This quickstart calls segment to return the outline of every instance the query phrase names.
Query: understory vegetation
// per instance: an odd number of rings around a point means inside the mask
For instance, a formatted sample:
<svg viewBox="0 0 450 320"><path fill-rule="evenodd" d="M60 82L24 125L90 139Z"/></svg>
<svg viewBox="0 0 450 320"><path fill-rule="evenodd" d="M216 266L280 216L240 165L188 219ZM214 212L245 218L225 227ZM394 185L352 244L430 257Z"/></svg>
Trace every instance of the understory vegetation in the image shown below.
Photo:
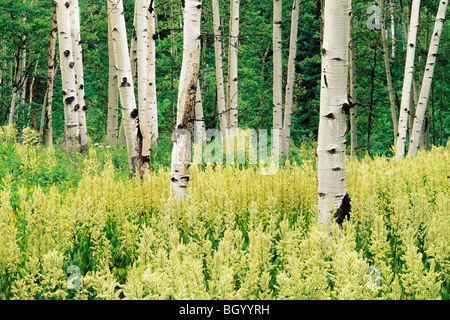
<svg viewBox="0 0 450 320"><path fill-rule="evenodd" d="M128 176L126 152L122 147L110 147L102 144L92 145L87 155L70 154L57 146L52 152L38 145L31 133L25 130L19 143L14 128L2 127L0 142L0 299L449 299L450 277L450 167L449 144L399 160L379 156L347 161L348 190L351 200L350 220L344 222L342 231L334 222L329 229L318 221L315 149L303 147L274 175L261 175L257 165L211 165L191 167L191 178L185 201L177 203L170 193L170 167L159 166L143 179ZM367 272L375 269L380 272L379 278Z"/></svg>

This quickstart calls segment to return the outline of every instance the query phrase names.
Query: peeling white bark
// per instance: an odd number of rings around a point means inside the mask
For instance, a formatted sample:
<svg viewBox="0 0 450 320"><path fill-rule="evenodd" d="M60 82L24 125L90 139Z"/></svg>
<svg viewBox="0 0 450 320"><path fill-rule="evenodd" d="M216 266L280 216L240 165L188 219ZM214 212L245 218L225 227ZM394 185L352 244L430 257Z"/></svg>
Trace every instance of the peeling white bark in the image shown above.
<svg viewBox="0 0 450 320"><path fill-rule="evenodd" d="M319 219L328 225L330 218L330 212L334 213L340 205L347 191L346 166L346 139L345 141L347 116L342 109L348 103L347 96L348 60L349 26L351 9L349 0L340 0L338 1L325 1L324 20L324 33L322 51L322 70L320 104L320 113L317 154L318 158Z"/></svg>
<svg viewBox="0 0 450 320"><path fill-rule="evenodd" d="M175 192L175 196L178 201L184 199L189 179L189 167L191 162L192 140L193 131L194 127L193 122L198 80L198 76L200 59L200 29L202 0L186 0L183 29L183 59L180 77L177 106L177 121L173 141L171 172L171 189Z"/></svg>
<svg viewBox="0 0 450 320"><path fill-rule="evenodd" d="M281 141L281 137L283 121L282 112L282 39L282 0L273 0L273 129L280 133L280 138L275 140ZM281 146L276 144L273 146L277 151L281 151Z"/></svg>
<svg viewBox="0 0 450 320"><path fill-rule="evenodd" d="M288 61L287 78L285 98L285 105L284 120L282 128L282 139L281 141L283 154L287 155L289 152L290 139L291 119L292 115L293 95L295 75L295 63L297 47L298 29L299 8L300 4L300 0L294 0L293 5L291 19L290 44Z"/></svg>
<svg viewBox="0 0 450 320"><path fill-rule="evenodd" d="M109 60L108 95L108 111L107 118L106 141L109 143L113 144L117 143L118 135L118 102L119 104L118 79L117 68L115 62L115 57L113 45L111 25L110 18L108 14L108 52Z"/></svg>
<svg viewBox="0 0 450 320"><path fill-rule="evenodd" d="M75 81L76 86L77 102L75 109L77 109L78 119L80 134L80 147L83 152L87 147L87 138L86 115L87 107L85 101L84 76L83 65L80 24L80 16L78 0L71 0L70 3L71 38L74 63Z"/></svg>
<svg viewBox="0 0 450 320"><path fill-rule="evenodd" d="M420 140L423 135L423 125L425 118L433 76L437 53L438 53L439 44L445 19L445 15L448 4L448 0L441 0L439 5L431 40L421 87L418 104L416 109L408 153L413 155L417 155Z"/></svg>
<svg viewBox="0 0 450 320"><path fill-rule="evenodd" d="M409 28L408 37L406 58L404 76L401 102L399 118L398 131L395 158L401 158L405 154L407 130L408 116L411 93L414 68L414 62L416 43L418 24L419 26L419 20L420 0L413 0L411 7L411 18Z"/></svg>
<svg viewBox="0 0 450 320"><path fill-rule="evenodd" d="M78 117L78 113L76 108L77 104L77 95L75 78L73 54L71 37L70 14L70 3L66 1L56 0L57 20L57 24L59 39L59 43L60 63L62 83L65 120L65 141L69 150L77 150L80 146L80 134Z"/></svg>
<svg viewBox="0 0 450 320"><path fill-rule="evenodd" d="M224 85L223 69L222 56L222 43L220 15L219 9L219 0L212 0L213 19L214 33L214 40L215 62L216 79L217 93L217 102L219 117L220 130L222 135L225 135L227 130L228 124L226 109L226 103Z"/></svg>
<svg viewBox="0 0 450 320"><path fill-rule="evenodd" d="M230 15L230 36L229 59L229 101L228 110L230 110L229 117L229 128L232 130L238 127L238 66L239 26L239 6L240 0L231 0Z"/></svg>
<svg viewBox="0 0 450 320"><path fill-rule="evenodd" d="M113 44L115 56L115 62L118 72L118 78L119 92L122 111L122 119L128 153L130 173L134 173L139 171L141 162L141 144L138 138L138 132L139 128L138 121L138 112L135 99L134 86L132 79L131 67L127 42L125 21L123 13L123 0L108 0L108 13L110 16Z"/></svg>

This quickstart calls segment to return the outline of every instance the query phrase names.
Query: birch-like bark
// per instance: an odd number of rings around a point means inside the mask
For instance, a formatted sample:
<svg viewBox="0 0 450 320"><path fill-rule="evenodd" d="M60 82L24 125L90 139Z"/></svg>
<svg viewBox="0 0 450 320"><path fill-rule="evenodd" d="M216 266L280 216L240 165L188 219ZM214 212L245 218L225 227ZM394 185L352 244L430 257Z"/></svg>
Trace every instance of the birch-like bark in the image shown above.
<svg viewBox="0 0 450 320"><path fill-rule="evenodd" d="M204 114L202 100L202 92L200 84L200 80L198 78L197 83L197 87L195 103L195 108L194 112L195 116L194 129L194 141L200 142L200 146L203 146L203 142L206 141L206 135L204 118Z"/></svg>
<svg viewBox="0 0 450 320"><path fill-rule="evenodd" d="M39 130L37 126L37 119L35 111L35 107L33 106L34 90L34 85L38 66L40 57L40 53L39 53L35 66L34 72L32 76L32 78L29 85L29 105L30 111L32 118L32 125L35 131L39 133Z"/></svg>
<svg viewBox="0 0 450 320"><path fill-rule="evenodd" d="M224 87L223 67L222 58L222 40L221 31L222 27L220 19L220 13L219 0L212 0L213 19L214 37L215 66L216 75L217 99L217 104L219 116L219 121L220 129L222 136L226 135L226 132L228 125L226 110L226 103Z"/></svg>
<svg viewBox="0 0 450 320"><path fill-rule="evenodd" d="M349 42L349 65L350 99L350 139L351 143L350 152L351 159L357 159L357 126L356 117L357 111L356 106L357 102L356 89L356 62L355 43L355 39L351 38ZM353 1L351 1L350 30L353 26L354 16L354 10Z"/></svg>
<svg viewBox="0 0 450 320"><path fill-rule="evenodd" d="M416 110L408 153L413 155L417 155L421 134L423 131L423 126L428 103L428 100L430 92L439 44L445 19L445 15L448 4L448 0L441 0L439 5L431 40L421 87L418 104Z"/></svg>
<svg viewBox="0 0 450 320"><path fill-rule="evenodd" d="M390 14L390 20L391 38L391 57L394 58L395 58L395 40L396 42L395 35L395 26L394 11L394 7L392 1L393 0L389 0Z"/></svg>
<svg viewBox="0 0 450 320"><path fill-rule="evenodd" d="M231 0L230 17L230 35L229 58L229 101L228 110L230 111L229 124L229 128L232 130L238 127L238 58L239 36L239 6L240 0Z"/></svg>
<svg viewBox="0 0 450 320"><path fill-rule="evenodd" d="M401 158L405 154L407 130L408 116L411 88L414 69L414 62L416 42L418 25L419 25L419 20L420 0L413 0L411 8L411 16L408 35L408 40L406 58L404 76L400 109L397 140L395 150L396 148L395 158Z"/></svg>
<svg viewBox="0 0 450 320"><path fill-rule="evenodd" d="M82 152L87 150L87 139L86 112L87 108L85 100L84 77L83 62L81 41L80 20L80 13L78 0L71 0L70 3L71 38L74 63L75 79L76 83L77 105L74 107L78 114L78 119L80 134L80 149Z"/></svg>
<svg viewBox="0 0 450 320"><path fill-rule="evenodd" d="M281 138L283 122L282 111L282 38L282 0L273 0L273 49L273 129L280 135L279 139L275 139L273 147L276 151L281 151L281 146L276 145L275 141L278 142L282 141Z"/></svg>
<svg viewBox="0 0 450 320"><path fill-rule="evenodd" d="M379 0L378 3L380 8L381 14L380 24L381 26L381 33L383 49L386 75L388 88L391 113L391 117L393 125L394 143L395 146L398 129L397 113L396 109L395 96L390 65L389 56L386 33L387 33L386 28L384 4L384 0Z"/></svg>
<svg viewBox="0 0 450 320"><path fill-rule="evenodd" d="M57 20L57 24L59 39L59 45L60 63L62 83L63 97L65 120L65 142L69 150L78 150L80 147L80 132L77 108L77 94L75 78L73 54L71 37L70 14L70 3L66 1L56 0Z"/></svg>
<svg viewBox="0 0 450 320"><path fill-rule="evenodd" d="M139 172L141 161L141 143L139 134L138 113L135 99L134 86L131 69L130 59L129 55L124 15L123 0L108 0L108 14L110 15L111 23L112 36L115 58L115 63L117 67L118 73L119 92L122 111L122 118L128 154L130 172L133 173Z"/></svg>
<svg viewBox="0 0 450 320"><path fill-rule="evenodd" d="M324 34L322 50L322 68L320 102L320 114L317 151L318 161L319 219L328 225L330 220L330 212L334 212L340 207L347 192L346 165L346 143L345 139L347 116L344 110L348 104L347 93L349 26L351 8L349 0L340 0L338 1L325 1L324 16Z"/></svg>
<svg viewBox="0 0 450 320"><path fill-rule="evenodd" d="M151 147L157 143L159 137L157 104L156 75L156 45L154 37L156 33L156 16L155 12L154 1L150 0L150 4L148 4L152 6L152 12L149 8L148 25L148 52L149 56L148 61L148 72L147 78L148 80L147 95L148 103L151 105L146 109L150 110L150 117Z"/></svg>
<svg viewBox="0 0 450 320"><path fill-rule="evenodd" d="M17 93L19 89L18 85L20 76L19 71L17 59L15 55L14 55L11 62L11 69L10 67L11 75L11 85L12 91L10 107L9 119L8 121L9 125L13 124L15 119L15 111L16 107Z"/></svg>
<svg viewBox="0 0 450 320"><path fill-rule="evenodd" d="M155 13L153 0L150 0L147 7L148 9L146 33L147 31L147 64L146 89L145 108L143 121L141 123L141 130L143 134L142 150L143 162L141 169L141 171L146 172L149 170L151 149L158 139L158 127L157 106L156 83L156 48L154 36L155 34Z"/></svg>
<svg viewBox="0 0 450 320"><path fill-rule="evenodd" d="M282 129L282 137L281 141L282 145L282 153L286 155L289 153L290 139L291 120L292 114L293 96L293 92L295 79L295 64L297 49L298 27L299 10L300 2L299 0L294 0L292 10L291 19L290 43L288 60L287 79L285 97L285 106L284 119ZM280 29L281 32L281 26Z"/></svg>
<svg viewBox="0 0 450 320"><path fill-rule="evenodd" d="M131 37L130 50L130 63L133 81L132 81L134 85L136 83L135 82L137 74L137 59L138 61L137 54L137 36L136 27L137 19L138 3L136 0L135 4L134 13L133 24L133 28Z"/></svg>
<svg viewBox="0 0 450 320"><path fill-rule="evenodd" d="M115 62L115 55L113 45L111 25L110 18L108 14L108 51L109 65L108 88L108 106L107 121L106 138L106 142L113 144L117 143L118 135L118 102L119 104L118 79L117 68Z"/></svg>
<svg viewBox="0 0 450 320"><path fill-rule="evenodd" d="M173 141L171 172L171 188L175 193L177 201L184 199L189 179L189 168L191 160L192 140L194 126L193 121L198 81L198 77L200 58L200 29L202 0L186 0L183 29L183 59L180 77L177 106L177 121L175 131L172 137Z"/></svg>
<svg viewBox="0 0 450 320"><path fill-rule="evenodd" d="M139 119L146 119L145 113L146 105L145 101L146 97L147 84L148 48L147 19L148 7L147 0L136 0L135 4L136 18L135 22L136 40L136 46L137 52L136 56L137 60L137 83L138 103ZM150 134L150 127L146 125L145 121L139 125L144 141Z"/></svg>

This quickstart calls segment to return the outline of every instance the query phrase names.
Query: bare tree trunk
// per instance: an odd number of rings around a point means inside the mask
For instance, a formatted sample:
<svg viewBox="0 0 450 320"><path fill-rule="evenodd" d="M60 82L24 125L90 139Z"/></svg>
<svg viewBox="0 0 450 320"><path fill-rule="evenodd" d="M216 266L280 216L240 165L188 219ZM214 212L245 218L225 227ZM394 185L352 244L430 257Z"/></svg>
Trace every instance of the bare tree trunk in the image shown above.
<svg viewBox="0 0 450 320"><path fill-rule="evenodd" d="M328 225L330 220L330 214L340 208L347 193L346 164L346 142L345 137L347 116L344 110L348 105L347 92L349 28L351 8L349 0L342 0L338 1L325 1L324 16L324 35L322 49L322 70L320 104L320 113L317 154L318 162L319 219Z"/></svg>
<svg viewBox="0 0 450 320"><path fill-rule="evenodd" d="M275 144L275 140L277 142L282 141L281 138L283 124L282 103L282 77L283 73L282 66L282 0L273 0L273 71L273 129L275 130L275 134L279 134L279 139L275 139L273 148L279 152L281 151L281 146Z"/></svg>
<svg viewBox="0 0 450 320"><path fill-rule="evenodd" d="M298 25L299 12L300 0L293 0L293 4L291 16L291 21L290 42L288 62L287 79L285 97L285 105L284 120L282 128L282 139L281 141L283 154L288 155L289 151L290 141L290 135L293 99L293 94L295 78L295 63L297 51Z"/></svg>
<svg viewBox="0 0 450 320"><path fill-rule="evenodd" d="M12 124L15 122L15 113L17 96L17 92L19 89L19 84L20 77L17 58L14 54L12 61L11 62L11 84L12 91L10 107L9 120L8 122L10 126Z"/></svg>
<svg viewBox="0 0 450 320"><path fill-rule="evenodd" d="M148 7L147 0L136 0L135 5L135 18L136 16L135 25L136 36L137 62L137 83L138 101L139 119L146 119L145 113L146 111L146 102L145 104L147 85L148 49L148 41L147 18ZM144 141L150 133L150 127L147 127L145 121L140 124L141 131Z"/></svg>
<svg viewBox="0 0 450 320"><path fill-rule="evenodd" d="M118 72L119 93L122 110L122 117L123 127L125 135L128 153L129 163L129 169L132 174L139 172L141 164L141 136L138 121L138 111L135 99L134 86L128 49L128 45L126 35L126 29L124 15L123 0L108 0L108 13L110 16L112 35L115 57L115 62Z"/></svg>
<svg viewBox="0 0 450 320"><path fill-rule="evenodd" d="M34 72L31 79L29 86L29 102L30 110L32 118L32 124L33 128L36 132L40 132L37 126L37 119L34 106L33 104L34 92L34 85L37 71L38 65L40 58L40 53L39 53L35 66Z"/></svg>
<svg viewBox="0 0 450 320"><path fill-rule="evenodd" d="M230 39L229 66L229 103L228 110L230 110L229 127L232 130L238 127L238 57L239 35L239 6L240 0L231 0L230 17Z"/></svg>
<svg viewBox="0 0 450 320"><path fill-rule="evenodd" d="M378 3L380 8L381 14L381 32L383 49L385 66L389 96L391 115L393 125L394 137L394 144L395 146L398 130L398 126L396 106L395 99L394 88L391 71L389 59L389 55L387 43L386 30L386 23L384 5L384 0L379 0Z"/></svg>
<svg viewBox="0 0 450 320"><path fill-rule="evenodd" d="M217 104L218 108L220 129L222 136L226 135L226 132L228 125L226 109L226 103L224 87L223 69L222 58L222 48L221 25L219 7L219 0L212 0L213 19L214 33L214 40L215 62L216 79L217 93Z"/></svg>
<svg viewBox="0 0 450 320"><path fill-rule="evenodd" d="M70 22L70 3L60 0L56 0L57 18L57 23L59 38L59 49L61 65L61 73L63 93L63 98L65 114L65 142L69 150L79 150L80 146L80 134L77 104L77 94L75 78L74 65L72 46Z"/></svg>
<svg viewBox="0 0 450 320"><path fill-rule="evenodd" d="M142 150L143 162L141 171L146 172L149 170L151 149L155 143L156 145L158 138L158 127L157 106L156 83L156 49L154 36L155 34L155 14L153 0L150 0L148 5L147 26L147 33L148 37L147 46L147 70L146 83L147 87L146 90L145 109L144 113L145 117L141 126L144 126L143 135Z"/></svg>
<svg viewBox="0 0 450 320"><path fill-rule="evenodd" d="M194 130L193 121L197 89L200 58L200 29L202 0L186 0L183 29L183 57L178 94L176 131L173 135L173 143L171 173L171 188L175 193L176 200L184 199L189 178L189 169L191 157L193 128Z"/></svg>
<svg viewBox="0 0 450 320"><path fill-rule="evenodd" d="M108 108L107 121L106 138L106 142L113 144L117 143L118 135L118 105L119 101L118 88L118 73L117 68L115 62L115 54L113 46L112 33L111 24L109 14L108 16L108 42L109 70L108 93Z"/></svg>
<svg viewBox="0 0 450 320"><path fill-rule="evenodd" d="M395 157L400 158L405 154L406 143L407 127L410 96L414 67L414 60L416 43L418 24L419 26L419 20L420 0L412 0L411 18L408 35L408 42L404 76L402 92L402 96L400 110L397 141Z"/></svg>
<svg viewBox="0 0 450 320"><path fill-rule="evenodd" d="M357 137L356 108L357 101L356 92L356 62L355 43L355 39L351 38L349 42L349 66L350 88L350 136L351 144L350 153L351 159L357 159ZM353 26L354 16L354 12L353 1L351 1L350 30Z"/></svg>
<svg viewBox="0 0 450 320"><path fill-rule="evenodd" d="M80 134L80 148L81 152L87 151L87 146L88 142L87 136L86 113L87 108L85 100L84 77L83 62L81 41L80 20L80 14L78 0L70 0L70 7L71 33L72 46L76 86L77 102L75 108L78 114L78 118Z"/></svg>
<svg viewBox="0 0 450 320"><path fill-rule="evenodd" d="M195 108L194 112L195 116L194 129L194 141L198 141L202 142L201 145L203 145L203 141L205 141L206 137L206 136L203 107L202 100L202 92L200 84L200 80L198 80L197 83L197 89L195 103Z"/></svg>
<svg viewBox="0 0 450 320"><path fill-rule="evenodd" d="M425 120L424 118L427 108L430 91L431 87L438 49L443 26L445 19L445 15L448 4L448 0L441 0L439 5L434 28L430 45L420 93L419 100L416 111L411 138L410 139L409 154L417 155L418 147L418 142L419 142Z"/></svg>
<svg viewBox="0 0 450 320"><path fill-rule="evenodd" d="M137 17L137 8L138 2L135 2L134 14L133 25L130 48L130 62L132 77L133 81L132 82L134 86L137 74L137 66L138 62L137 53L137 33L136 29Z"/></svg>
<svg viewBox="0 0 450 320"><path fill-rule="evenodd" d="M394 58L395 58L395 40L396 42L395 35L395 26L394 11L394 7L392 1L393 0L389 0L390 14L390 20L391 38L391 57Z"/></svg>

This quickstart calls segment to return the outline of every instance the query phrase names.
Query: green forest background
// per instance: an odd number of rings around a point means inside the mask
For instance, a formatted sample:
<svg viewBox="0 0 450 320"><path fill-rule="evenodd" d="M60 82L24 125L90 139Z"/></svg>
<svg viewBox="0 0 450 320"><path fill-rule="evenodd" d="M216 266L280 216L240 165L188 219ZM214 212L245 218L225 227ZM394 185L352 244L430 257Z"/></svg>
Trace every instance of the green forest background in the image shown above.
<svg viewBox="0 0 450 320"><path fill-rule="evenodd" d="M25 81L28 85L34 76L33 103L29 103L29 91L24 103L18 104L16 125L19 131L32 126L32 112L36 115L38 127L46 89L47 63L53 1L48 0L30 1L0 0L0 66L2 73L0 104L0 125L7 124L12 90L10 69L13 57L26 49L28 56ZM375 3L371 1L354 1L355 15L354 24L351 34L355 40L356 52L357 111L358 157L381 155L391 156L394 140L380 30L368 30L367 21L370 15L366 9ZM241 128L268 129L272 128L272 1L259 1L241 0L238 72L239 76L239 124ZM291 156L297 152L302 145L313 146L317 138L320 88L321 2L308 0L301 3L300 7L293 115L291 133L292 141ZM170 163L171 134L176 116L176 98L182 58L182 25L181 0L166 1L158 0L155 4L157 19L156 57L158 113L160 137L158 149L162 162ZM87 128L91 143L103 143L106 131L108 93L108 47L106 2L102 0L80 1L82 39L87 111ZM445 145L450 136L449 85L450 71L448 67L450 47L450 26L448 20L444 25L431 92L429 107L429 127L430 145ZM212 15L211 0L203 0L202 25L202 39L201 70L200 76L206 128L218 128L218 119L216 101ZM421 5L415 75L418 93L428 50L428 44L439 2L426 0ZM396 33L395 58L390 57L397 107L400 103L405 59L405 41L402 31L400 8L401 4L406 15L411 1L397 0L393 2ZM61 80L59 71L55 76L53 107L53 126L55 143L63 142L64 115L61 93ZM287 68L292 1L283 1L283 56L284 74ZM228 43L229 2L221 0L222 33L225 50ZM134 0L124 0L128 37L130 43L133 26ZM170 4L173 12L175 52L171 57ZM226 72L227 54L224 50L224 72ZM388 15L386 28L390 30L390 20Z"/></svg>

